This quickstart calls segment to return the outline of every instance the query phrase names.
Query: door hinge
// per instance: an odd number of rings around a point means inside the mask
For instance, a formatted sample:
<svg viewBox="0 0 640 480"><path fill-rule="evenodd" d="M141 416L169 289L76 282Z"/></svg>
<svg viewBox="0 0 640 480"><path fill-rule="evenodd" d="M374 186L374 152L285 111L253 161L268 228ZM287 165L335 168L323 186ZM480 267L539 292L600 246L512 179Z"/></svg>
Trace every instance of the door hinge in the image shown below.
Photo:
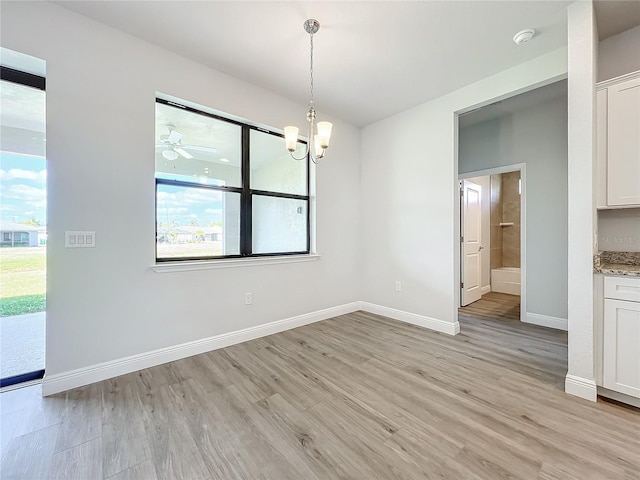
<svg viewBox="0 0 640 480"><path fill-rule="evenodd" d="M460 238L460 242L463 243L464 242L464 238L462 235Z"/></svg>
<svg viewBox="0 0 640 480"><path fill-rule="evenodd" d="M462 282L460 282L460 287L461 289L464 288L464 283Z"/></svg>

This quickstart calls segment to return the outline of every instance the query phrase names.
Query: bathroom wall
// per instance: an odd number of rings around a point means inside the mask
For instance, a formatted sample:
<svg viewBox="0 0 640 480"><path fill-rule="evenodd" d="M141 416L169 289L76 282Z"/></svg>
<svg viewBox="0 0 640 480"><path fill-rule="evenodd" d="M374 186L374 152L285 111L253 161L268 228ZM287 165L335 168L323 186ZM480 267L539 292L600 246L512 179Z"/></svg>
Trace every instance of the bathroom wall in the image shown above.
<svg viewBox="0 0 640 480"><path fill-rule="evenodd" d="M491 227L491 268L512 267L520 267L520 231L520 195L519 191L520 171L491 175L491 217L490 221ZM501 226L501 223L513 223L513 226Z"/></svg>
<svg viewBox="0 0 640 480"><path fill-rule="evenodd" d="M505 226L501 227L502 239L502 267L520 267L520 195L519 191L520 171L502 174L501 196L502 218L502 223L513 223L513 226Z"/></svg>
<svg viewBox="0 0 640 480"><path fill-rule="evenodd" d="M490 258L491 269L499 268L503 266L502 241L502 227L499 226L502 221L502 199L501 195L502 187L502 174L490 175L491 195L491 214L490 212L491 238Z"/></svg>

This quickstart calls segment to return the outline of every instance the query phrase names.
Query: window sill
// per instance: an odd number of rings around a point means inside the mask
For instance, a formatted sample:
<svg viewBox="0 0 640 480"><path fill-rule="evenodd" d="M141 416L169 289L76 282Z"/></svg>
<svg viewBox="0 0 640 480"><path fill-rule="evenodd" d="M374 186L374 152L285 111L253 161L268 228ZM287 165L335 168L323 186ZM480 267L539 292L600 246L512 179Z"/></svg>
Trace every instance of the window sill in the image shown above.
<svg viewBox="0 0 640 480"><path fill-rule="evenodd" d="M289 255L266 257L261 257L229 259L194 261L182 261L158 263L150 267L157 273L164 273L190 271L240 267L293 263L301 263L319 260L320 256L316 254L306 254L304 255Z"/></svg>

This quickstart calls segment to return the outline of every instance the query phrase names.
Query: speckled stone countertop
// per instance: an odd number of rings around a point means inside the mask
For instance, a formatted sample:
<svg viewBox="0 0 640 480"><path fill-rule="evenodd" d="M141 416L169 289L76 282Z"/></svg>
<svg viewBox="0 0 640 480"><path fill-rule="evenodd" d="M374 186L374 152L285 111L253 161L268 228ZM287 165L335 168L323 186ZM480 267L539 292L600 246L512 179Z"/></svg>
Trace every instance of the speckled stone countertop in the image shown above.
<svg viewBox="0 0 640 480"><path fill-rule="evenodd" d="M612 252L602 251L594 256L594 272L613 275L640 276L640 252Z"/></svg>

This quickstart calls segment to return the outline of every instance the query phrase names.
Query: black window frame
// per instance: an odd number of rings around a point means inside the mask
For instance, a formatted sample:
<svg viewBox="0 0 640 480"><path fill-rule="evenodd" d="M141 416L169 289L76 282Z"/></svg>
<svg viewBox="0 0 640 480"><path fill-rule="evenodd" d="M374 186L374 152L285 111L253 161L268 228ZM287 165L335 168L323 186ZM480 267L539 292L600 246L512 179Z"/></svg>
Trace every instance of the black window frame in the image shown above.
<svg viewBox="0 0 640 480"><path fill-rule="evenodd" d="M46 78L42 76L15 69L4 65L0 65L0 80L11 82L20 85L37 89L46 92ZM31 381L43 379L45 373L45 369L42 369L34 371L28 372L9 377L0 378L0 388L3 388ZM3 242L4 244L4 235Z"/></svg>
<svg viewBox="0 0 640 480"><path fill-rule="evenodd" d="M284 137L282 133L208 112L172 101L161 98L156 98L156 104L161 104L184 110L196 114L237 125L241 127L241 187L210 185L193 182L157 178L154 171L155 183L155 258L157 264L171 262L194 261L206 261L239 258L275 257L282 256L311 254L311 199L310 166L309 155L302 161L306 161L306 195L292 194L267 190L251 189L251 178L250 139L252 130L282 138L284 147ZM175 257L158 257L158 185L165 185L217 191L224 193L240 193L240 215L239 254L230 255ZM254 196L262 196L305 201L307 206L306 211L306 250L266 253L252 253L252 205ZM298 143L306 145L306 141L298 139Z"/></svg>

